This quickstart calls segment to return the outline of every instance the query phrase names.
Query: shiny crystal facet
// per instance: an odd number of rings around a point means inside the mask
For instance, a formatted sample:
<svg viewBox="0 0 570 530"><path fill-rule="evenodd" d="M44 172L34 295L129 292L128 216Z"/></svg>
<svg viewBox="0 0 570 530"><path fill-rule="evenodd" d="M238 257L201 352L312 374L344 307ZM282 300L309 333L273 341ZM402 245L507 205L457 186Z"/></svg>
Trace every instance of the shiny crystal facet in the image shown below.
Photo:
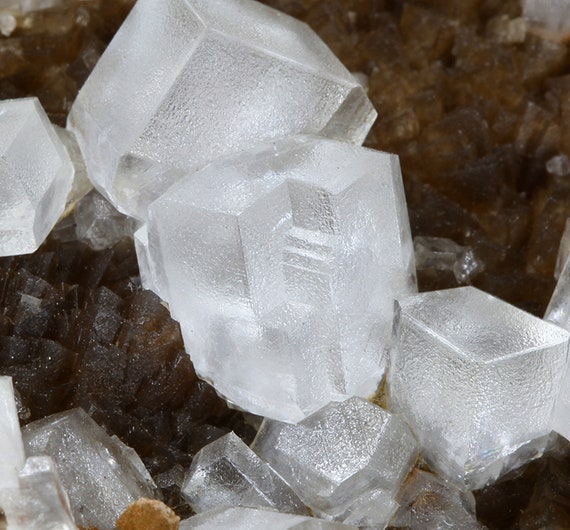
<svg viewBox="0 0 570 530"><path fill-rule="evenodd" d="M140 0L103 55L73 105L68 124L76 132L93 182L123 212L146 219L146 206L182 176L225 154L241 151L258 142L299 133L318 134L357 143L363 141L376 115L362 87L306 24L252 0Z"/></svg>
<svg viewBox="0 0 570 530"><path fill-rule="evenodd" d="M35 97L26 99L0 101L0 199L0 256L23 254L34 252L47 236L64 210L73 178L74 171L72 163L66 150L53 128L39 102Z"/></svg>
<svg viewBox="0 0 570 530"><path fill-rule="evenodd" d="M12 378L7 376L0 376L0 489L9 488L13 488L18 486L18 473L24 464L25 458L23 444L21 436Z"/></svg>
<svg viewBox="0 0 570 530"><path fill-rule="evenodd" d="M424 458L443 475L471 489L483 486L503 473L541 454L551 427L552 412L566 366L569 334L565 331L472 287L417 294L398 302L388 381L390 404L412 427L420 441Z"/></svg>
<svg viewBox="0 0 570 530"><path fill-rule="evenodd" d="M148 245L140 244L153 282L159 284L158 294L166 299L175 318L180 321L186 346L198 373L230 401L253 413L287 421L297 421L331 401L353 395L372 396L385 370L384 350L391 331L394 298L414 291L413 254L398 158L388 154L330 140L304 137L284 140L216 163L181 181L149 207Z"/></svg>

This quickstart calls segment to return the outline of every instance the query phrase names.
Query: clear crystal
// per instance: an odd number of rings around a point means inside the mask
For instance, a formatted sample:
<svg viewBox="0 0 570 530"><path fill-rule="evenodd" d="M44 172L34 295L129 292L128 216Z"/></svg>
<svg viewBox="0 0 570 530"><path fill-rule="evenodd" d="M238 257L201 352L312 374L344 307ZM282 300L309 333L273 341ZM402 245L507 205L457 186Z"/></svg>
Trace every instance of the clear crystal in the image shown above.
<svg viewBox="0 0 570 530"><path fill-rule="evenodd" d="M275 509L281 512L308 515L307 509L287 484L242 441L232 432L205 446L196 454L182 488L182 494L196 513L200 513L214 508L238 506Z"/></svg>
<svg viewBox="0 0 570 530"><path fill-rule="evenodd" d="M305 137L285 140L215 163L175 185L149 207L147 255L143 256L143 269L153 270L151 283L159 283L158 294L167 300L173 315L180 322L187 349L199 374L209 381L231 402L253 413L286 421L297 421L331 401L353 395L368 396L374 393L385 369L384 349L390 336L394 298L415 291L413 254L400 171L396 156L330 140Z"/></svg>
<svg viewBox="0 0 570 530"><path fill-rule="evenodd" d="M117 519L127 507L141 497L153 498L155 489L154 483L135 452L120 442L116 437L111 438L81 409L75 409L62 413L56 414L29 424L22 430L27 455L48 455L54 460L62 483L68 494L73 514L78 524L88 527L94 526L101 530L113 530Z"/></svg>
<svg viewBox="0 0 570 530"><path fill-rule="evenodd" d="M186 173L194 171L220 156L241 151L259 142L300 133L317 134L356 143L363 141L376 115L362 87L306 24L252 0L139 0L80 91L71 111L68 124L77 134L92 180L120 211L145 219L147 205Z"/></svg>
<svg viewBox="0 0 570 530"><path fill-rule="evenodd" d="M24 98L24 99L0 101L0 137L2 141L0 148L0 187L2 191L0 198L0 256L23 254L34 252L47 236L64 210L74 174L74 169L68 154L53 128L47 116L36 98Z"/></svg>
<svg viewBox="0 0 570 530"><path fill-rule="evenodd" d="M20 429L12 378L7 376L0 376L0 489L9 488L13 488L18 486L18 473L24 464L25 458L24 449Z"/></svg>
<svg viewBox="0 0 570 530"><path fill-rule="evenodd" d="M554 276L558 280L561 274L570 253L570 217L566 221L564 230L561 239L558 252Z"/></svg>
<svg viewBox="0 0 570 530"><path fill-rule="evenodd" d="M398 302L388 380L390 406L409 423L420 440L423 455L430 465L444 476L472 489L483 486L503 473L541 454L551 428L551 415L566 366L569 334L564 331L471 286L410 296Z"/></svg>
<svg viewBox="0 0 570 530"><path fill-rule="evenodd" d="M384 525L387 520L376 520L387 516L383 505L377 505L378 512L371 511L370 495L379 490L386 492L383 502L387 496L393 496L415 463L417 455L417 444L407 425L394 415L360 398L355 397L340 403L332 403L295 425L265 419L252 446L253 450L272 466L314 513L335 517L341 520L366 519L369 525ZM374 498L379 499L382 494L376 493Z"/></svg>

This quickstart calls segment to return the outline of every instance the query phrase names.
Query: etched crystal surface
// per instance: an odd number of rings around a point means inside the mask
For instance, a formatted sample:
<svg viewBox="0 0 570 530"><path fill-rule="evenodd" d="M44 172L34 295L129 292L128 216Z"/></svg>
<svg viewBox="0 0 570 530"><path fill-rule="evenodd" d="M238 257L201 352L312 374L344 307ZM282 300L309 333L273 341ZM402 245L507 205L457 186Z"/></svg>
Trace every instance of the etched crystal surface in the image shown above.
<svg viewBox="0 0 570 530"><path fill-rule="evenodd" d="M395 416L361 398L356 397L340 403L332 403L295 425L265 419L251 448L271 465L309 507L317 514L325 514L343 520L365 520L369 526L386 524L385 516L392 514L386 508L386 497L393 496L415 462L417 455L417 444L407 425ZM383 490L386 494L382 500L378 490ZM381 500L374 509L373 500Z"/></svg>
<svg viewBox="0 0 570 530"><path fill-rule="evenodd" d="M154 485L144 466L134 451L123 444L115 437L111 438L81 409L73 409L28 424L23 430L24 444L28 455L48 455L54 460L62 483L68 494L73 514L78 524L88 527L95 526L101 530L113 530L117 519L129 505L141 497L153 498L154 494Z"/></svg>
<svg viewBox="0 0 570 530"><path fill-rule="evenodd" d="M309 27L301 22L252 0L140 0L136 5L93 71L73 105L67 125L76 132L93 182L123 212L146 219L146 206L183 175L225 154L238 152L262 141L298 133L319 134L356 143L363 141L376 115L361 86Z"/></svg>
<svg viewBox="0 0 570 530"><path fill-rule="evenodd" d="M501 474L541 454L551 427L552 409L561 385L567 358L569 333L541 320L473 287L464 287L409 296L397 303L388 384L390 405L410 424L420 440L423 456L434 468L450 479L473 489L484 485Z"/></svg>
<svg viewBox="0 0 570 530"><path fill-rule="evenodd" d="M239 507L221 508L208 511L181 522L180 530L198 529L203 530L265 530L269 529L274 530L347 530L355 527L333 522L292 514L285 514L264 509L259 509Z"/></svg>
<svg viewBox="0 0 570 530"><path fill-rule="evenodd" d="M3 191L0 195L0 256L33 253L45 239L64 210L73 178L74 169L68 154L54 130L41 106L36 98L23 98L25 99L0 101L0 187Z"/></svg>
<svg viewBox="0 0 570 530"><path fill-rule="evenodd" d="M4 376L0 376L0 489L9 488L13 488L18 486L18 472L24 464L25 457L22 439L21 435L13 386L11 377Z"/></svg>
<svg viewBox="0 0 570 530"><path fill-rule="evenodd" d="M390 334L394 298L415 291L413 254L399 164L395 156L339 142L308 137L283 140L216 163L174 185L149 208L147 248L155 279L175 318L180 321L186 347L200 376L212 382L218 391L240 407L257 414L287 421L297 421L333 400L341 400L350 395L372 396L385 370L384 348Z"/></svg>
<svg viewBox="0 0 570 530"><path fill-rule="evenodd" d="M308 515L307 509L297 496L282 479L243 442L232 432L205 446L196 454L182 488L182 494L197 514L214 508L237 506L274 509L281 512Z"/></svg>

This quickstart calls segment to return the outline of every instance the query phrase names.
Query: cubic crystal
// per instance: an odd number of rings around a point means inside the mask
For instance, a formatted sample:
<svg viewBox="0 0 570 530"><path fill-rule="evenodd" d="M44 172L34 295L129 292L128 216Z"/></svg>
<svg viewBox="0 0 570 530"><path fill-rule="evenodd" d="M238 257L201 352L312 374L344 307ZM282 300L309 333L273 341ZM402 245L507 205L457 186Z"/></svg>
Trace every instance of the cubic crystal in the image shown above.
<svg viewBox="0 0 570 530"><path fill-rule="evenodd" d="M76 132L93 182L121 212L146 219L146 206L182 176L223 155L240 151L260 142L299 133L318 134L356 143L362 143L376 115L363 88L308 26L253 0L139 0L80 91L71 111L67 125Z"/></svg>
<svg viewBox="0 0 570 530"><path fill-rule="evenodd" d="M340 520L362 521L368 526L384 526L396 506L392 498L415 462L417 455L417 444L407 425L390 413L360 398L355 397L341 403L332 403L295 425L265 419L252 446L253 450L269 463L315 513L334 517Z"/></svg>
<svg viewBox="0 0 570 530"><path fill-rule="evenodd" d="M33 253L47 236L64 210L73 179L74 169L68 154L36 98L0 101L0 186L2 190L0 197L0 256Z"/></svg>
<svg viewBox="0 0 570 530"><path fill-rule="evenodd" d="M174 185L149 208L147 253L154 283L159 285L158 294L167 300L174 318L180 321L186 347L200 376L211 381L220 393L240 407L257 414L286 421L297 421L333 400L341 400L350 395L372 396L385 370L384 349L390 334L394 298L415 291L413 254L399 164L395 156L339 142L308 137L283 140L213 164Z"/></svg>
<svg viewBox="0 0 570 530"><path fill-rule="evenodd" d="M307 509L286 483L243 442L232 432L205 446L196 454L182 488L182 494L197 514L214 508L237 506L274 509L281 512L309 515Z"/></svg>
<svg viewBox="0 0 570 530"><path fill-rule="evenodd" d="M274 530L347 530L355 527L333 522L292 514L285 514L264 509L258 509L242 507L235 507L231 508L218 508L195 516L181 522L180 530L198 529L203 530L265 530L269 529Z"/></svg>
<svg viewBox="0 0 570 530"><path fill-rule="evenodd" d="M388 377L388 392L391 409L402 415L418 436L424 457L432 467L448 478L473 489L483 486L503 473L541 454L550 431L553 406L560 389L567 360L569 333L543 321L475 288L464 287L411 296L398 302L395 319L394 334Z"/></svg>
<svg viewBox="0 0 570 530"><path fill-rule="evenodd" d="M101 530L113 530L117 520L127 507L141 497L153 498L155 489L154 483L135 452L123 444L115 437L111 438L81 409L73 409L28 424L23 430L24 444L28 455L49 455L54 461L62 482L68 494L73 514L78 524L88 527L95 526Z"/></svg>
<svg viewBox="0 0 570 530"><path fill-rule="evenodd" d="M0 489L18 487L18 473L24 464L25 457L22 439L21 435L13 386L11 377L4 376L0 376Z"/></svg>

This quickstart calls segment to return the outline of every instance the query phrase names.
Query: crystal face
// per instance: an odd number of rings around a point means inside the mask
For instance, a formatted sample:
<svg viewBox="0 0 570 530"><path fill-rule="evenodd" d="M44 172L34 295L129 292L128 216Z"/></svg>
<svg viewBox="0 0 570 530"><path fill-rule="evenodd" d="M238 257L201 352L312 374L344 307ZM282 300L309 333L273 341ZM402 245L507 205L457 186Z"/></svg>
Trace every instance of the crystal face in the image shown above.
<svg viewBox="0 0 570 530"><path fill-rule="evenodd" d="M386 507L415 462L417 455L417 444L407 425L394 415L360 398L355 397L341 403L332 403L295 425L265 419L251 448L271 465L309 507L317 514L332 516L344 521L348 519L353 522L364 520L367 526L381 526L386 523L395 505Z"/></svg>
<svg viewBox="0 0 570 530"><path fill-rule="evenodd" d="M61 481L67 492L73 513L78 524L88 527L95 526L101 530L113 530L117 519L127 507L141 497L154 497L154 485L144 466L134 451L123 444L115 437L111 438L81 409L74 409L67 412L56 414L29 424L22 431L26 452L30 455L48 455L53 459L59 473Z"/></svg>
<svg viewBox="0 0 570 530"><path fill-rule="evenodd" d="M182 494L197 514L214 508L237 506L274 509L282 512L308 515L308 511L300 500L275 472L265 463L243 442L232 432L207 445L196 454L182 488Z"/></svg>
<svg viewBox="0 0 570 530"><path fill-rule="evenodd" d="M33 253L47 236L64 210L74 174L73 166L68 154L36 98L0 101L0 186L2 190L0 197L0 256Z"/></svg>
<svg viewBox="0 0 570 530"><path fill-rule="evenodd" d="M362 87L307 25L252 0L139 0L76 98L67 125L76 132L92 181L122 212L146 219L146 207L180 177L223 155L240 151L262 141L298 133L318 134L355 143L363 141L376 115Z"/></svg>
<svg viewBox="0 0 570 530"><path fill-rule="evenodd" d="M541 454L551 427L552 411L566 365L569 335L566 331L530 315L490 295L471 287L417 294L398 302L388 380L390 404L412 427L420 441L423 455L433 468L453 480L474 489L484 485L501 474Z"/></svg>
<svg viewBox="0 0 570 530"><path fill-rule="evenodd" d="M372 395L385 370L384 348L390 333L394 298L415 291L412 248L398 157L340 142L304 137L284 140L213 164L176 184L149 207L148 242L141 250L154 265L147 266L176 319L180 321L186 345L198 373L230 401L253 413L287 421L297 421L333 400L352 395Z"/></svg>
<svg viewBox="0 0 570 530"><path fill-rule="evenodd" d="M13 488L18 486L18 473L24 464L25 456L18 418L13 386L11 377L4 376L0 376L0 489L9 488Z"/></svg>

